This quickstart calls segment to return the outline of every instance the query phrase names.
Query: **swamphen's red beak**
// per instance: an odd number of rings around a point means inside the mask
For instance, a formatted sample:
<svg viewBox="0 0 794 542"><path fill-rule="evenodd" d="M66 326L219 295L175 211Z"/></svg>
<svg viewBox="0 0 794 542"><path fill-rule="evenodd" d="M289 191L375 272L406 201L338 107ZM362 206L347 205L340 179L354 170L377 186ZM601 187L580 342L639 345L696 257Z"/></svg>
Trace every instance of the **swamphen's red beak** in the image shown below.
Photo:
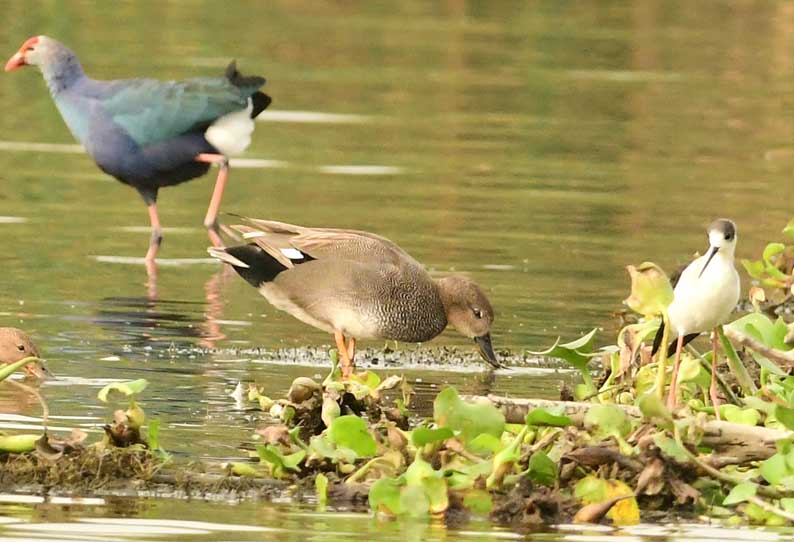
<svg viewBox="0 0 794 542"><path fill-rule="evenodd" d="M5 66L5 71L11 71L16 69L25 65L26 63L24 59L24 55L22 53L18 52L11 57L8 61Z"/></svg>
<svg viewBox="0 0 794 542"><path fill-rule="evenodd" d="M14 54L7 62L4 69L6 71L11 71L28 64L25 58L25 53L39 42L39 37L37 36L29 39L21 46L17 53Z"/></svg>

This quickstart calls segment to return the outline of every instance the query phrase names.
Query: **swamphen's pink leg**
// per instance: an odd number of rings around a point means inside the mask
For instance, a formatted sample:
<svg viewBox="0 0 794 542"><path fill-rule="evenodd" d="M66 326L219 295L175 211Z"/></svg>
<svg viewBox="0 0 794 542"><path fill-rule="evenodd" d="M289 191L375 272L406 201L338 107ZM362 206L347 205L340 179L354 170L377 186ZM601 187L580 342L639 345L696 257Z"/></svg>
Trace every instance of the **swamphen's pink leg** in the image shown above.
<svg viewBox="0 0 794 542"><path fill-rule="evenodd" d="M146 263L154 262L160 246L162 242L162 232L156 205L156 203L153 203L148 206L148 210L151 226L151 234L149 247L145 259Z"/></svg>
<svg viewBox="0 0 794 542"><path fill-rule="evenodd" d="M715 412L716 418L719 422L721 419L719 408L720 406L719 398L717 394L716 375L716 370L718 362L718 333L716 327L713 331L712 341L713 351L712 356L711 381L709 391L710 396Z"/></svg>
<svg viewBox="0 0 794 542"><path fill-rule="evenodd" d="M156 206L156 202L148 206L148 210L151 226L151 234L149 247L145 259L145 263L148 279L147 284L150 298L156 298L157 294L156 290L157 274L156 263L155 259L160 246L162 242L162 233Z"/></svg>
<svg viewBox="0 0 794 542"><path fill-rule="evenodd" d="M217 219L224 191L228 178L229 165L228 160L225 156L219 154L201 153L195 159L196 161L216 164L219 166L219 170L212 196L204 220L204 225L207 229L209 238L213 246L223 248L224 244L220 236L219 227Z"/></svg>
<svg viewBox="0 0 794 542"><path fill-rule="evenodd" d="M676 352L674 366L671 381L667 402L668 409L673 410L677 404L678 386L677 381L681 355L683 345L684 335L679 333L676 346Z"/></svg>

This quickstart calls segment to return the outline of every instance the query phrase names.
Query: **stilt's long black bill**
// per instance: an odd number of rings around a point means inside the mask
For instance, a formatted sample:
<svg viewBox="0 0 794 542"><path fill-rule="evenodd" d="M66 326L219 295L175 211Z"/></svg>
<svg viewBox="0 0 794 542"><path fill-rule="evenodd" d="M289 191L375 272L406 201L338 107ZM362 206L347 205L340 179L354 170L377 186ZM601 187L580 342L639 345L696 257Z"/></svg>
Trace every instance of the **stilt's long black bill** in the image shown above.
<svg viewBox="0 0 794 542"><path fill-rule="evenodd" d="M713 246L710 248L710 252L707 260L703 268L698 276L698 278L700 278L706 269L712 259L719 249L719 247L715 247Z"/></svg>
<svg viewBox="0 0 794 542"><path fill-rule="evenodd" d="M475 337L474 340L478 347L479 352L482 358L495 368L502 368L503 366L498 360L494 352L492 345L490 334L486 334L479 337Z"/></svg>

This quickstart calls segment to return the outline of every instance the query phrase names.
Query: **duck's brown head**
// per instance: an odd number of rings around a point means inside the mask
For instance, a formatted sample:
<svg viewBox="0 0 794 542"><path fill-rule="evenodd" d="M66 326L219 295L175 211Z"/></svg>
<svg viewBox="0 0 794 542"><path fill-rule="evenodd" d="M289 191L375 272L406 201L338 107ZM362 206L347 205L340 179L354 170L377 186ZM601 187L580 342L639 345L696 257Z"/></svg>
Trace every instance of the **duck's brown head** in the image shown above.
<svg viewBox="0 0 794 542"><path fill-rule="evenodd" d="M502 367L495 354L491 343L490 330L494 320L494 314L493 309L486 295L476 283L465 277L456 275L443 278L438 281L439 290L446 312L448 323L464 336L475 340L482 358L494 367Z"/></svg>
<svg viewBox="0 0 794 542"><path fill-rule="evenodd" d="M17 328L9 327L0 327L0 363L9 364L19 361L27 357L40 357L39 350L28 335L23 331ZM39 363L31 363L26 365L24 370L28 375L33 377L42 378L46 376L45 368Z"/></svg>

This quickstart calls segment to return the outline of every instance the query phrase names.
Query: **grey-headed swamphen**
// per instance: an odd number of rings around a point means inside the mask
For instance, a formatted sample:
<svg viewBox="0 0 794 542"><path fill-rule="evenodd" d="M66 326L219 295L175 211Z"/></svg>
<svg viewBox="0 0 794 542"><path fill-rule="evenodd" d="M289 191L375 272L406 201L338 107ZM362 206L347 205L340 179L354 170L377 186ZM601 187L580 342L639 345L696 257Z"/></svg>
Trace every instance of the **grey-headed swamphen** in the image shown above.
<svg viewBox="0 0 794 542"><path fill-rule="evenodd" d="M161 187L175 185L205 174L214 162L220 169L204 222L213 246L224 246L218 229L217 216L228 174L228 157L242 152L250 143L254 125L253 119L271 103L270 97L258 90L266 83L263 77L240 75L234 62L230 63L223 77L206 77L175 81L162 81L150 79L94 80L87 76L75 54L60 42L45 36L36 36L27 40L5 65L5 70L10 71L26 65L38 65L56 105L69 129L102 170L138 190L148 207L152 231L146 262L152 264L163 238L156 206L158 191Z"/></svg>

